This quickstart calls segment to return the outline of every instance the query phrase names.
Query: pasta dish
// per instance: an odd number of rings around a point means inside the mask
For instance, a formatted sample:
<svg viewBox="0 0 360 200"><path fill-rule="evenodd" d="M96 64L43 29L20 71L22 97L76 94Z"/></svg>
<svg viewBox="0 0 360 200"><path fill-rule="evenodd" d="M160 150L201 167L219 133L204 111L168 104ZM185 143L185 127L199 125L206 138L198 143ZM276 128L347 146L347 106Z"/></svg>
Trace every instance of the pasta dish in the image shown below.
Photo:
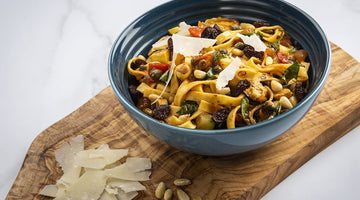
<svg viewBox="0 0 360 200"><path fill-rule="evenodd" d="M234 19L218 17L199 22L196 26L180 22L178 26L168 30L169 34L161 38L153 44L151 49L146 57L140 55L129 60L127 68L130 75L129 84L129 93L136 107L148 115L162 122L181 127L195 129L229 129L253 124L270 119L292 108L306 96L308 88L308 70L310 66L307 56L307 52L279 25L273 25L265 21L257 21L253 23L242 23Z"/></svg>

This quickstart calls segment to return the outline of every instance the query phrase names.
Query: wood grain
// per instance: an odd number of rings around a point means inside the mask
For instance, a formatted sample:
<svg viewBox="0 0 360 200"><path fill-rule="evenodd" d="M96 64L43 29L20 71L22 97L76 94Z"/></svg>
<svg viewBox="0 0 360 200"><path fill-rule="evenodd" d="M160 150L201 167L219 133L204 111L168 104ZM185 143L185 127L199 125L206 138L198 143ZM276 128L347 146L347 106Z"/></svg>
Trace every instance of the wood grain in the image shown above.
<svg viewBox="0 0 360 200"><path fill-rule="evenodd" d="M327 82L313 107L299 123L277 140L259 149L238 155L225 157L213 157L196 155L180 151L160 142L137 126L135 122L130 118L114 95L110 87L106 88L78 109L63 119L54 124L38 135L29 148L20 171L7 196L8 200L17 199L21 200L34 199L48 199L37 194L44 185L55 183L62 173L54 157L54 151L63 143L68 141L72 137L81 134L85 136L85 148L94 148L104 143L108 143L111 148L128 148L131 156L148 157L152 159L153 166L151 180L143 183L147 187L147 191L140 194L137 199L155 199L153 193L158 182L164 181L168 187L175 188L172 183L175 178L184 177L192 180L193 184L185 188L186 192L197 194L208 200L217 199L227 200L254 199L259 199L294 171L326 147L360 124L360 68L360 64L353 58L336 45L332 44L332 68Z"/></svg>

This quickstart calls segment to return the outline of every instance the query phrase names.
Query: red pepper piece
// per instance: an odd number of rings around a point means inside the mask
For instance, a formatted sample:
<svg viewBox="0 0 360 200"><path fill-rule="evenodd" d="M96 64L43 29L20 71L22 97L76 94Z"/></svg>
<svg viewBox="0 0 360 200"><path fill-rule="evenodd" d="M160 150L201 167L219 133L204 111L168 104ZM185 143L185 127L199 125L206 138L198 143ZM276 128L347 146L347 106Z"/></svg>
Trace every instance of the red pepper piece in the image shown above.
<svg viewBox="0 0 360 200"><path fill-rule="evenodd" d="M291 63L291 62L284 53L280 52L278 52L277 55L278 58L281 63L283 63L287 64Z"/></svg>
<svg viewBox="0 0 360 200"><path fill-rule="evenodd" d="M149 70L150 72L152 68L153 70L153 68L161 70L163 73L167 71L169 69L170 65L165 63L149 63Z"/></svg>
<svg viewBox="0 0 360 200"><path fill-rule="evenodd" d="M199 38L201 37L201 33L202 33L204 29L199 27L190 27L188 30L193 37L199 37Z"/></svg>

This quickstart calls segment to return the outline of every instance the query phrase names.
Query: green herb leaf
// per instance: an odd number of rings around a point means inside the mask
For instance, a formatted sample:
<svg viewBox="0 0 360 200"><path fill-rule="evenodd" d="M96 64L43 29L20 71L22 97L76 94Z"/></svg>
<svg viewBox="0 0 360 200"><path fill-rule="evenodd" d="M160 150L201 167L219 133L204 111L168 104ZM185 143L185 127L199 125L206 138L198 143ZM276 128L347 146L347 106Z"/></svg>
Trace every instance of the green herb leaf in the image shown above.
<svg viewBox="0 0 360 200"><path fill-rule="evenodd" d="M168 79L169 70L168 70L160 76L159 81L165 82L166 83Z"/></svg>
<svg viewBox="0 0 360 200"><path fill-rule="evenodd" d="M259 31L256 33L259 35L260 39L263 39L264 35Z"/></svg>
<svg viewBox="0 0 360 200"><path fill-rule="evenodd" d="M294 78L295 79L297 79L298 74L300 65L296 62L293 63L293 64L286 69L283 76L283 80L288 81L286 80L290 80Z"/></svg>
<svg viewBox="0 0 360 200"><path fill-rule="evenodd" d="M248 109L249 105L249 101L247 97L245 97L241 99L241 113L244 120L245 120L246 116L246 113Z"/></svg>
<svg viewBox="0 0 360 200"><path fill-rule="evenodd" d="M254 34L255 33L242 33L242 35L250 36Z"/></svg>
<svg viewBox="0 0 360 200"><path fill-rule="evenodd" d="M273 43L269 43L269 46L275 49L275 51L278 51L279 49L280 44L280 40L277 41Z"/></svg>
<svg viewBox="0 0 360 200"><path fill-rule="evenodd" d="M213 60L213 65L214 63L215 65L221 56L221 54L218 50L214 55Z"/></svg>
<svg viewBox="0 0 360 200"><path fill-rule="evenodd" d="M294 47L291 47L291 51L290 49L289 53L294 53L298 50Z"/></svg>
<svg viewBox="0 0 360 200"><path fill-rule="evenodd" d="M214 75L213 68L211 68L206 72L208 73L206 73L208 78L213 79L214 79L217 77Z"/></svg>
<svg viewBox="0 0 360 200"><path fill-rule="evenodd" d="M281 104L278 104L275 108L275 116L279 115L281 110Z"/></svg>
<svg viewBox="0 0 360 200"><path fill-rule="evenodd" d="M197 102L195 101L188 100L184 100L183 102L182 100L181 108L177 113L180 115L188 114L192 115L191 114L197 111L199 106Z"/></svg>

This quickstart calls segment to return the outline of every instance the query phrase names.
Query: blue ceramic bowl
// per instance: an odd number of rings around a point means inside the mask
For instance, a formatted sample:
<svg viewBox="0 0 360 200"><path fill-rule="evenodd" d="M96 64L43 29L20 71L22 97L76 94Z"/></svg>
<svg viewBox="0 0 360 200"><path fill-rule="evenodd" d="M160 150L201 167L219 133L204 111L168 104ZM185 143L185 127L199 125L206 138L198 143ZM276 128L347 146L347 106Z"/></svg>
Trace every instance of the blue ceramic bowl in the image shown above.
<svg viewBox="0 0 360 200"><path fill-rule="evenodd" d="M249 151L260 147L279 137L297 123L307 112L313 104L325 83L330 70L331 52L329 43L323 31L314 19L298 8L286 2L274 0L222 0L192 1L178 0L163 4L145 13L129 25L120 35L115 42L109 56L109 77L114 93L133 119L147 132L169 145L182 150L203 155L229 155ZM126 68L128 60L137 55L146 55L152 45L162 36L167 34L168 29L177 26L179 22L184 21L189 24L195 24L199 21L218 16L237 19L242 22L253 22L260 19L268 21L272 24L277 24L281 26L307 50L311 64L309 74L310 87L308 95L297 105L292 109L272 119L252 125L233 129L217 130L195 130L182 128L162 123L148 116L136 108L131 99L128 90L128 73Z"/></svg>

